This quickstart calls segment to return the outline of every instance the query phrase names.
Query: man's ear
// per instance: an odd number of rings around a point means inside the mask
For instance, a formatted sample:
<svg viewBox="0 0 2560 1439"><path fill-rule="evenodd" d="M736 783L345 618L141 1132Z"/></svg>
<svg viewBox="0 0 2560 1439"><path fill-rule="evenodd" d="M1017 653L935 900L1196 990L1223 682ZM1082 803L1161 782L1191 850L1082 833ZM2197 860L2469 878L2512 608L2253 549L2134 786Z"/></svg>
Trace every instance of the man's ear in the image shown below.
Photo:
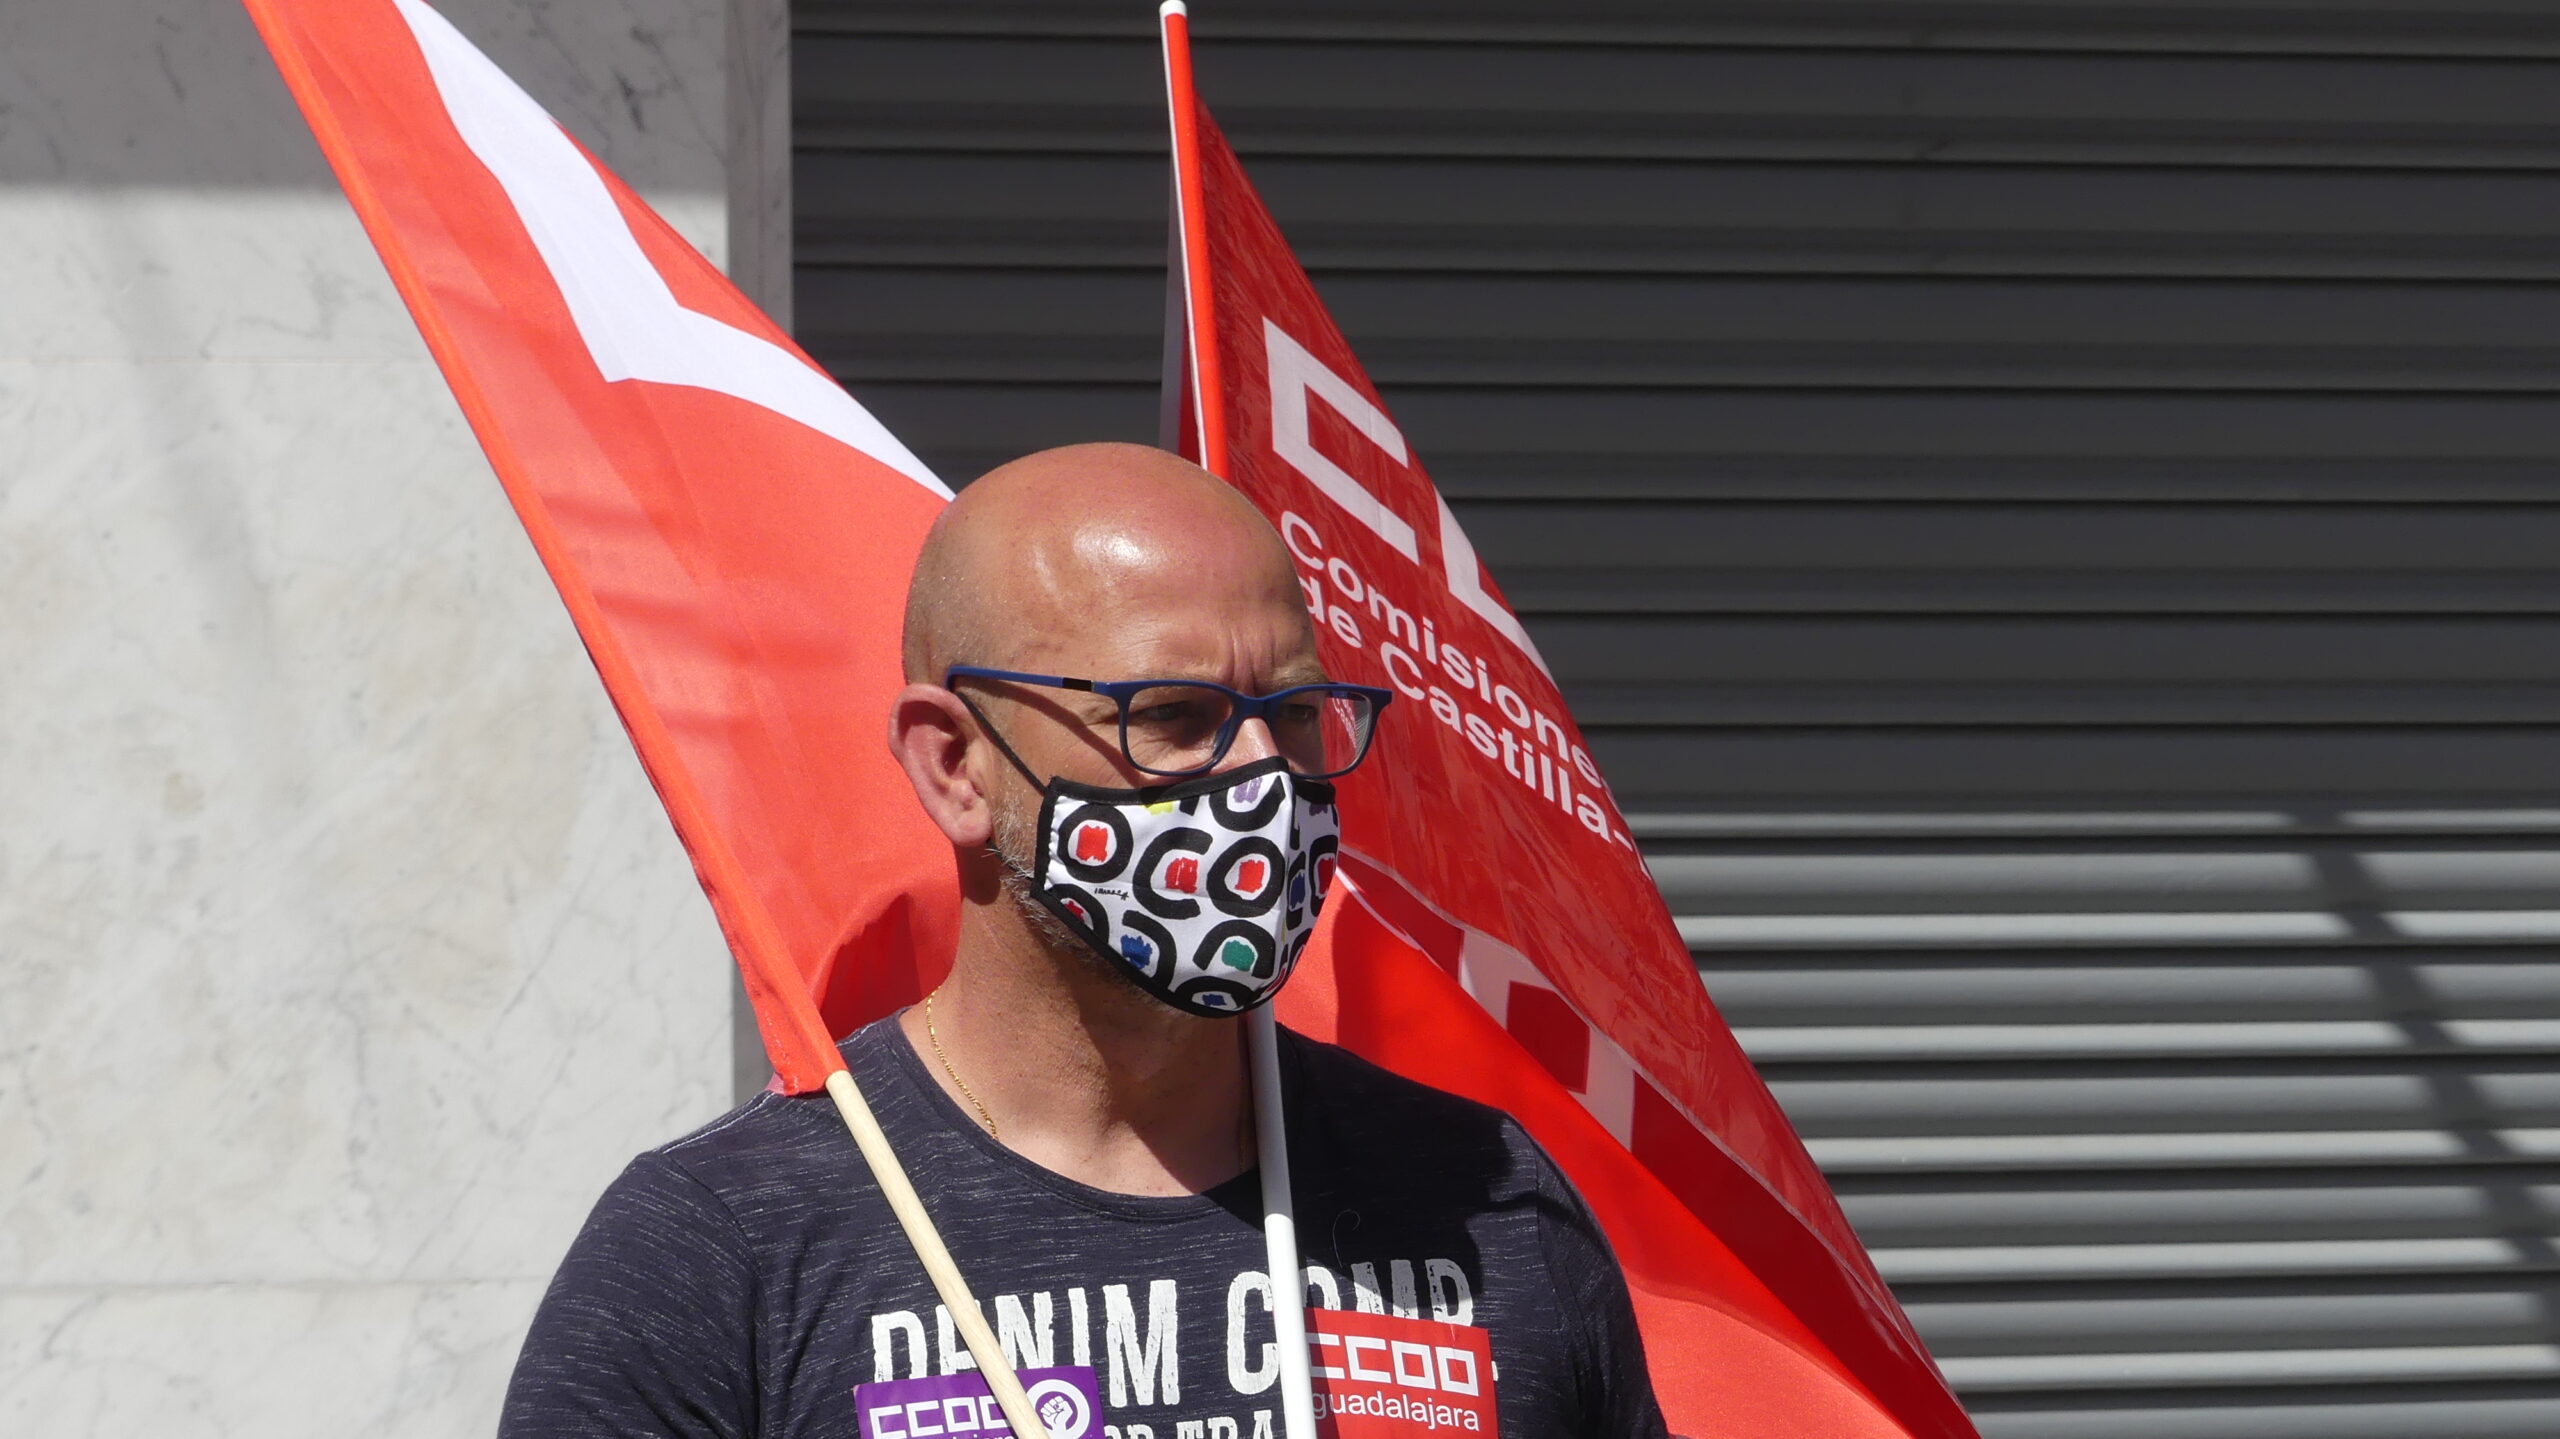
<svg viewBox="0 0 2560 1439"><path fill-rule="evenodd" d="M969 760L978 732L965 706L948 690L927 684L908 684L892 699L887 734L891 753L907 775L924 810L951 843L964 850L974 850L990 841L993 815Z"/></svg>

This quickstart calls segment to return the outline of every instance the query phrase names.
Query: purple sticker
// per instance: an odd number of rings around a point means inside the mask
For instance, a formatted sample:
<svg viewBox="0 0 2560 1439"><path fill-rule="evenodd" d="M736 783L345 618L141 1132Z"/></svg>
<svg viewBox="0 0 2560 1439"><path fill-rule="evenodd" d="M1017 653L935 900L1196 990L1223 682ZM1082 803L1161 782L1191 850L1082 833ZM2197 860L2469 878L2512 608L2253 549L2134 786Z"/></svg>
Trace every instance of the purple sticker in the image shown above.
<svg viewBox="0 0 2560 1439"><path fill-rule="evenodd" d="M983 1376L973 1369L945 1376L869 1383L854 1388L860 1439L1009 1439L1011 1431ZM1099 1439L1103 1428L1098 1383L1090 1365L1016 1370L1034 1411L1054 1439Z"/></svg>

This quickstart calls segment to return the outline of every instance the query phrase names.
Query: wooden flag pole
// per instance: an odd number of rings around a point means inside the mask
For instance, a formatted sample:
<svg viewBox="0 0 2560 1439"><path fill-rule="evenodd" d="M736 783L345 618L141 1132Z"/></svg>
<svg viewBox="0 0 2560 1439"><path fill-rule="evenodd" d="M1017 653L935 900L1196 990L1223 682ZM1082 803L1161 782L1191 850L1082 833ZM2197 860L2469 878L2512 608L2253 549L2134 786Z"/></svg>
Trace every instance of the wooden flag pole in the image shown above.
<svg viewBox="0 0 2560 1439"><path fill-rule="evenodd" d="M874 1115L849 1072L839 1067L827 1076L825 1086L988 1385L1017 1439L1050 1439L1021 1384Z"/></svg>

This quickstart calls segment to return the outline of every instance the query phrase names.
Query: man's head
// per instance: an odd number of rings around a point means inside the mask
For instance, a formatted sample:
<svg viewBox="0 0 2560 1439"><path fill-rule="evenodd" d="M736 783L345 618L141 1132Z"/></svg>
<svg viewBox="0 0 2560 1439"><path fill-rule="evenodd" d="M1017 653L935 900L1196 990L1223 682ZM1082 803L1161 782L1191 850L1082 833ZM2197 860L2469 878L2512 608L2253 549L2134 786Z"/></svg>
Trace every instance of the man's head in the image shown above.
<svg viewBox="0 0 2560 1439"><path fill-rule="evenodd" d="M1055 777L1109 788L1161 783L1131 766L1121 749L1115 703L1098 694L975 679L961 679L959 695L941 685L955 663L1092 679L1199 679L1256 695L1325 678L1289 555L1267 521L1234 489L1174 455L1138 445L1088 444L1040 452L995 469L964 490L928 533L911 588L904 635L905 688L892 710L890 741L927 811L956 847L966 894L980 904L997 899L1008 871L988 846L1027 867L1043 783ZM1267 726L1245 722L1217 769L1237 768L1275 754ZM1002 905L1051 948L1064 937L1044 913L1027 904ZM1001 734L1030 776L1017 770L990 738L988 727Z"/></svg>
<svg viewBox="0 0 2560 1439"><path fill-rule="evenodd" d="M904 664L910 683L939 684L947 667L958 663L1112 677L1122 673L1244 680L1322 678L1290 559L1276 532L1241 494L1191 463L1160 450L1132 444L1094 443L1042 451L999 467L966 488L933 525L918 559L905 617ZM1237 664L1245 668L1231 676L1208 671Z"/></svg>

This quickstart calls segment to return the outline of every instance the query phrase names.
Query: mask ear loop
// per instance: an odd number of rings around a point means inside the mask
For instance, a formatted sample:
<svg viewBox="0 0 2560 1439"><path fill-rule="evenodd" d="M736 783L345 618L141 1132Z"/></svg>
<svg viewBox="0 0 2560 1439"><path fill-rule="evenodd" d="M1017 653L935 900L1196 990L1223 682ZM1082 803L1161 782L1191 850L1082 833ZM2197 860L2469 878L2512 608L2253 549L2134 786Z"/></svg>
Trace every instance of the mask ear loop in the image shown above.
<svg viewBox="0 0 2560 1439"><path fill-rule="evenodd" d="M953 695L977 722L981 729L1013 767L1036 792L1045 792L1046 784L1033 773L982 711L965 693L953 690Z"/></svg>
<svg viewBox="0 0 2560 1439"><path fill-rule="evenodd" d="M1031 788L1045 797L1046 785L1036 777L986 716L966 694L953 689L954 696L976 721L981 729ZM1039 882L1032 872L996 845L992 835L981 847L1002 866L1024 882L1036 888Z"/></svg>

